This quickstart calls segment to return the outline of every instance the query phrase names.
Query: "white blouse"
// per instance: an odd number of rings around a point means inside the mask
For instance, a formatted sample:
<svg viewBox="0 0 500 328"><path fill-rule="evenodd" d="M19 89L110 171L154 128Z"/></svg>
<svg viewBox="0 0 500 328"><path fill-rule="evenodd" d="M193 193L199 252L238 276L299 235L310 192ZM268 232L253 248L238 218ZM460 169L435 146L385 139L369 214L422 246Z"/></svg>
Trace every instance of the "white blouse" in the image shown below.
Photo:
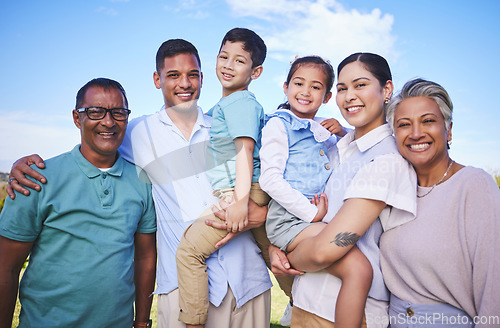
<svg viewBox="0 0 500 328"><path fill-rule="evenodd" d="M340 196L343 201L350 198L359 198L379 200L388 204L379 217L385 231L415 219L416 210L416 175L411 165L398 154L385 154L377 157L372 161L360 168L354 177L343 195L338 193L337 188L332 187L337 183L330 178L325 191L329 200L337 200ZM341 280L334 276L321 271L313 273L309 273L296 277L293 288L294 305L302 309L334 322L336 301L341 284ZM371 131L359 139L354 140L354 131L350 132L333 147L329 155L333 163L341 163L357 152L362 152L372 147L392 133L390 127L386 124ZM330 221L339 209L330 210L323 221ZM388 315L384 311L376 313L369 313L368 305L373 303L369 300L367 304L366 315ZM377 289L376 294L382 294L387 293L383 284L380 286L371 286ZM388 298L381 301L388 301Z"/></svg>
<svg viewBox="0 0 500 328"><path fill-rule="evenodd" d="M309 199L304 196L301 192L293 188L284 178L284 174L289 154L289 148L287 132L285 126L279 117L272 117L266 124L262 132L260 156L261 164L261 175L259 181L260 187L272 198L293 215L307 222L311 222L317 213L318 209L315 205L311 204ZM326 130L327 137L331 134L319 124L325 118L314 118L311 122L311 131L316 134L324 135ZM330 136L325 142L327 149L331 149L336 144L336 136Z"/></svg>

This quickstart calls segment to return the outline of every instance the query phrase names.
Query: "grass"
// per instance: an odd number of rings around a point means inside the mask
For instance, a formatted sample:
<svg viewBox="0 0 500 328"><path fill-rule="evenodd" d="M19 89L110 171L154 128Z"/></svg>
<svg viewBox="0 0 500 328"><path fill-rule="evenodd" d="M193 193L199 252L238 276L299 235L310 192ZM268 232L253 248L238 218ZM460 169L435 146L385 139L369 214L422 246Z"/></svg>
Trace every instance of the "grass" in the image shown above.
<svg viewBox="0 0 500 328"><path fill-rule="evenodd" d="M284 293L280 288L273 274L271 272L270 274L273 285L271 292L271 323L270 327L275 328L284 327L280 325L280 320L289 301L288 297Z"/></svg>
<svg viewBox="0 0 500 328"><path fill-rule="evenodd" d="M270 274L273 285L271 292L272 297L271 310L271 321L270 328L279 328L283 327L279 323L287 304L288 304L288 299L281 289L279 287L273 275ZM157 327L157 299L158 298L154 297L153 302L151 313L151 317L153 321L153 327ZM20 304L18 299L17 301L12 328L17 327L18 323L18 319L20 308Z"/></svg>
<svg viewBox="0 0 500 328"><path fill-rule="evenodd" d="M7 196L6 188L7 184L8 183L4 181L0 181L0 214L2 210L5 200L5 199Z"/></svg>
<svg viewBox="0 0 500 328"><path fill-rule="evenodd" d="M7 186L7 182L3 181L0 181L0 199L2 199L6 197L7 196L6 187Z"/></svg>

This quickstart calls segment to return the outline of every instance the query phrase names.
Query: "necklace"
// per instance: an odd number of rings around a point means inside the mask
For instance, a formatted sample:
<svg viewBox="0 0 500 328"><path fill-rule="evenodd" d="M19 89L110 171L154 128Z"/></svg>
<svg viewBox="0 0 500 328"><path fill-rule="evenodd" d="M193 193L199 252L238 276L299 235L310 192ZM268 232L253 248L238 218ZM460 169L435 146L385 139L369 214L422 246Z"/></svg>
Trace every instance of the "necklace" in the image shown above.
<svg viewBox="0 0 500 328"><path fill-rule="evenodd" d="M433 185L429 191L423 195L417 195L418 198L422 198L426 196L431 192L432 192L435 187L443 181L449 172L453 163L454 163L454 160L452 160L443 176L442 177L437 183Z"/></svg>

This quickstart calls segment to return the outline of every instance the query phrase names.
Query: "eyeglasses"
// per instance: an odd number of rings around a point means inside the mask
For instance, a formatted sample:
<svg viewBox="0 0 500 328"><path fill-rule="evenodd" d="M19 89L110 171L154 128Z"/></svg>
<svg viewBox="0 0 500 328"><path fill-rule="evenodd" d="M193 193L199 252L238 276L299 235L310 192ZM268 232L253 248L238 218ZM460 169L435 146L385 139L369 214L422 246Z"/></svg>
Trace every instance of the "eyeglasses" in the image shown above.
<svg viewBox="0 0 500 328"><path fill-rule="evenodd" d="M127 120L131 110L123 108L111 108L111 109L95 106L91 107L75 109L78 113L86 112L88 118L92 120L101 120L106 116L109 111L114 120L119 121L123 121Z"/></svg>

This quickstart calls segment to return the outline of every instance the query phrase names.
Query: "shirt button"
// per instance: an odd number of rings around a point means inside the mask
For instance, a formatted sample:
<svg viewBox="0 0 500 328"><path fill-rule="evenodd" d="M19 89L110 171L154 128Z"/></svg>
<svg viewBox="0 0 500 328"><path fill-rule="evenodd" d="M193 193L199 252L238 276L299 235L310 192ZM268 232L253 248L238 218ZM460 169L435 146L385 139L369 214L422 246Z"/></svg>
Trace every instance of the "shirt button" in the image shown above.
<svg viewBox="0 0 500 328"><path fill-rule="evenodd" d="M329 164L325 164L325 166L324 166L326 170L329 170L331 168Z"/></svg>
<svg viewBox="0 0 500 328"><path fill-rule="evenodd" d="M319 154L322 156L326 155L325 154L323 150L320 150Z"/></svg>
<svg viewBox="0 0 500 328"><path fill-rule="evenodd" d="M107 191L106 189L104 192L105 195L108 195L109 193L108 189Z"/></svg>
<svg viewBox="0 0 500 328"><path fill-rule="evenodd" d="M414 314L414 312L409 306L406 310L406 312L407 316L412 317Z"/></svg>
<svg viewBox="0 0 500 328"><path fill-rule="evenodd" d="M220 258L220 261L224 261L224 256L222 255L218 258Z"/></svg>
<svg viewBox="0 0 500 328"><path fill-rule="evenodd" d="M103 179L106 179L107 175L105 174L103 174Z"/></svg>

